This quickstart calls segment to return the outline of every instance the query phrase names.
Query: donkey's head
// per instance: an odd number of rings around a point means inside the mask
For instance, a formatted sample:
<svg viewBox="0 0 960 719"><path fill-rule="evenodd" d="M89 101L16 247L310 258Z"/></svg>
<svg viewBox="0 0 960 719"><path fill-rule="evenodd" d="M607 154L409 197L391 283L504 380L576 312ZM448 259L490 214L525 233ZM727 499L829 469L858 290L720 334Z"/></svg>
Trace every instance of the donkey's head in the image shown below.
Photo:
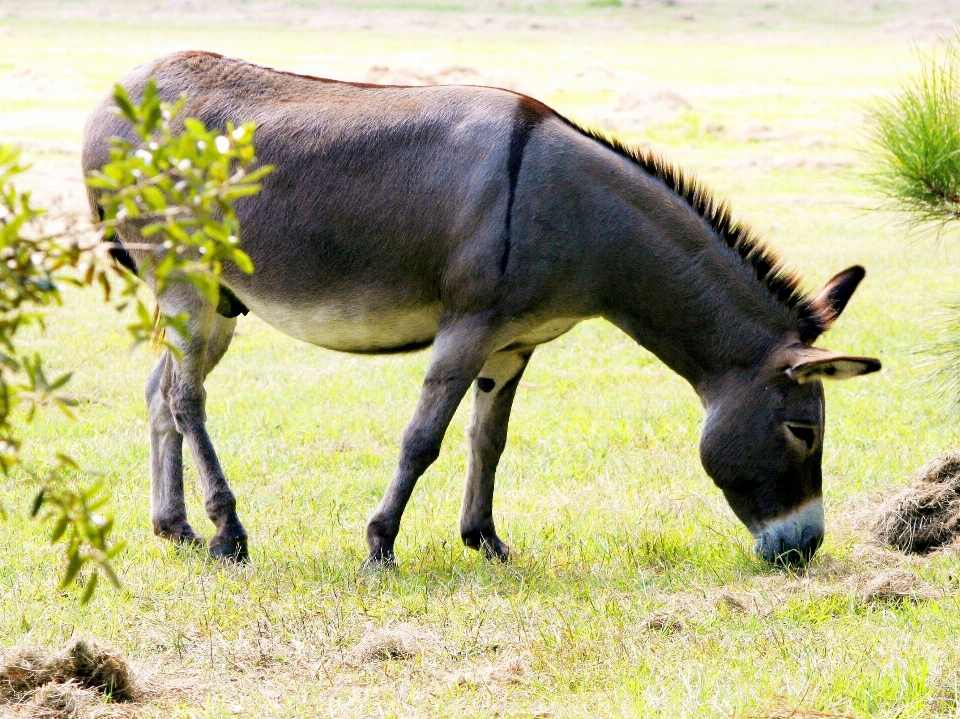
<svg viewBox="0 0 960 719"><path fill-rule="evenodd" d="M816 338L807 335L805 343L795 337L775 345L757 367L729 372L704 394L707 413L700 444L701 457L704 468L724 494L735 514L754 535L757 553L770 562L786 564L810 560L821 543L824 532L821 466L824 430L824 395L821 379L845 379L880 370L881 362L872 358L847 356L808 345ZM864 274L862 268L853 267L835 276L813 302L819 313L819 334L840 315Z"/></svg>

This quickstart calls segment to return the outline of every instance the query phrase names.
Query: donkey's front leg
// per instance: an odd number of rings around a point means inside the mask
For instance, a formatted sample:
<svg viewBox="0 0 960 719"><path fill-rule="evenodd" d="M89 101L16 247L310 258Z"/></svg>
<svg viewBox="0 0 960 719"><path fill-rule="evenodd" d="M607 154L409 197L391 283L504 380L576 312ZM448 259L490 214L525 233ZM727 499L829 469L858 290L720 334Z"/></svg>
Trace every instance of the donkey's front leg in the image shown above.
<svg viewBox="0 0 960 719"><path fill-rule="evenodd" d="M445 431L461 400L482 366L488 353L488 335L485 329L474 323L463 322L455 326L443 328L436 337L430 362L414 414L404 432L397 470L384 496L368 523L367 534L369 554L364 566L371 568L395 563L394 545L403 512L418 479L437 458Z"/></svg>
<svg viewBox="0 0 960 719"><path fill-rule="evenodd" d="M460 534L465 545L474 549L482 550L487 557L507 561L510 549L496 534L492 510L496 468L506 443L509 418L516 390L533 350L531 350L525 352L497 353L491 356L483 366L475 383L471 423L468 432L470 448L468 473L460 520Z"/></svg>

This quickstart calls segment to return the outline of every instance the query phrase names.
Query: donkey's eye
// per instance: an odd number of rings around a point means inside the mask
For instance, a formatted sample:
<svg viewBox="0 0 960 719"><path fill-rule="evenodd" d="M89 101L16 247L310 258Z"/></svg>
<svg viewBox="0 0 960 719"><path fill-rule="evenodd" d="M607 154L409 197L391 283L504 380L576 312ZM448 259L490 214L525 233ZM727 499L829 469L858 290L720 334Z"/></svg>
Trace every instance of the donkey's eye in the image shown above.
<svg viewBox="0 0 960 719"><path fill-rule="evenodd" d="M804 443L809 451L813 449L816 439L816 430L810 426L786 423L786 427L791 433L795 437Z"/></svg>

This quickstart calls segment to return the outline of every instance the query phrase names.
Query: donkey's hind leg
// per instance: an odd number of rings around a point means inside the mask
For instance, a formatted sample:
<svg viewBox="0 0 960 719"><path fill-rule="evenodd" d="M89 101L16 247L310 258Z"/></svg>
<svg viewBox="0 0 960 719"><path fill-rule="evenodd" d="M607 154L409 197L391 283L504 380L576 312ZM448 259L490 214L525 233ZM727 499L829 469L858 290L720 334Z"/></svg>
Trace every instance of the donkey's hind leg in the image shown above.
<svg viewBox="0 0 960 719"><path fill-rule="evenodd" d="M151 517L154 533L158 536L184 545L205 546L205 540L188 524L184 497L182 451L183 437L177 430L166 399L161 392L161 385L172 359L171 353L167 349L147 381L146 390L150 436L151 504Z"/></svg>
<svg viewBox="0 0 960 719"><path fill-rule="evenodd" d="M460 526L461 537L466 546L483 551L487 557L507 561L510 549L496 534L492 510L496 468L506 443L509 418L516 390L532 352L528 352L496 353L488 359L475 382L471 423L468 429L469 447L469 463L466 487L461 511Z"/></svg>
<svg viewBox="0 0 960 719"><path fill-rule="evenodd" d="M206 428L204 379L227 351L237 319L217 316L214 306L192 287L181 287L167 293L162 303L163 310L189 313L189 338L184 338L172 331L169 338L181 352L179 358L167 352L148 384L148 404L151 410L151 447L157 450L152 460L155 532L179 540L177 532L162 532L168 526L184 528L180 533L186 541L194 541L195 534L186 522L182 482L182 438L186 439L197 467L203 488L206 513L217 529L210 543L210 552L214 557L242 561L248 558L246 533L236 514L236 500L228 485Z"/></svg>

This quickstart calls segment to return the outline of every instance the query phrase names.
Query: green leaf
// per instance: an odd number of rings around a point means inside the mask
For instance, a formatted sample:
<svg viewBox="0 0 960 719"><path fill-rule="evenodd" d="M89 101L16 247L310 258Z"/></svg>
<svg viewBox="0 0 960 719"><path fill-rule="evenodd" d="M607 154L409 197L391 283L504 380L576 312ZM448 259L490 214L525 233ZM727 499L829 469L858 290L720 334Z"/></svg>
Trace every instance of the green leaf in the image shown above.
<svg viewBox="0 0 960 719"><path fill-rule="evenodd" d="M114 88L113 99L124 118L130 122L135 124L138 119L138 115L125 89L118 83Z"/></svg>
<svg viewBox="0 0 960 719"><path fill-rule="evenodd" d="M96 589L98 582L99 574L95 570L92 574L86 584L80 600L81 605L86 605L92 597Z"/></svg>
<svg viewBox="0 0 960 719"><path fill-rule="evenodd" d="M44 488L41 488L35 497L31 508L30 517L36 517L40 510L44 502L46 493Z"/></svg>
<svg viewBox="0 0 960 719"><path fill-rule="evenodd" d="M85 562L85 559L80 555L78 551L74 550L70 554L68 564L61 581L60 588L64 589L70 585L74 580Z"/></svg>
<svg viewBox="0 0 960 719"><path fill-rule="evenodd" d="M70 523L70 517L64 513L59 519L51 534L50 544L54 544L61 539Z"/></svg>
<svg viewBox="0 0 960 719"><path fill-rule="evenodd" d="M55 379L49 386L49 389L52 391L59 389L68 383L72 377L72 373L68 372Z"/></svg>
<svg viewBox="0 0 960 719"><path fill-rule="evenodd" d="M251 258L246 253L238 249L231 254L231 259L240 270L247 274L253 274L254 268Z"/></svg>

